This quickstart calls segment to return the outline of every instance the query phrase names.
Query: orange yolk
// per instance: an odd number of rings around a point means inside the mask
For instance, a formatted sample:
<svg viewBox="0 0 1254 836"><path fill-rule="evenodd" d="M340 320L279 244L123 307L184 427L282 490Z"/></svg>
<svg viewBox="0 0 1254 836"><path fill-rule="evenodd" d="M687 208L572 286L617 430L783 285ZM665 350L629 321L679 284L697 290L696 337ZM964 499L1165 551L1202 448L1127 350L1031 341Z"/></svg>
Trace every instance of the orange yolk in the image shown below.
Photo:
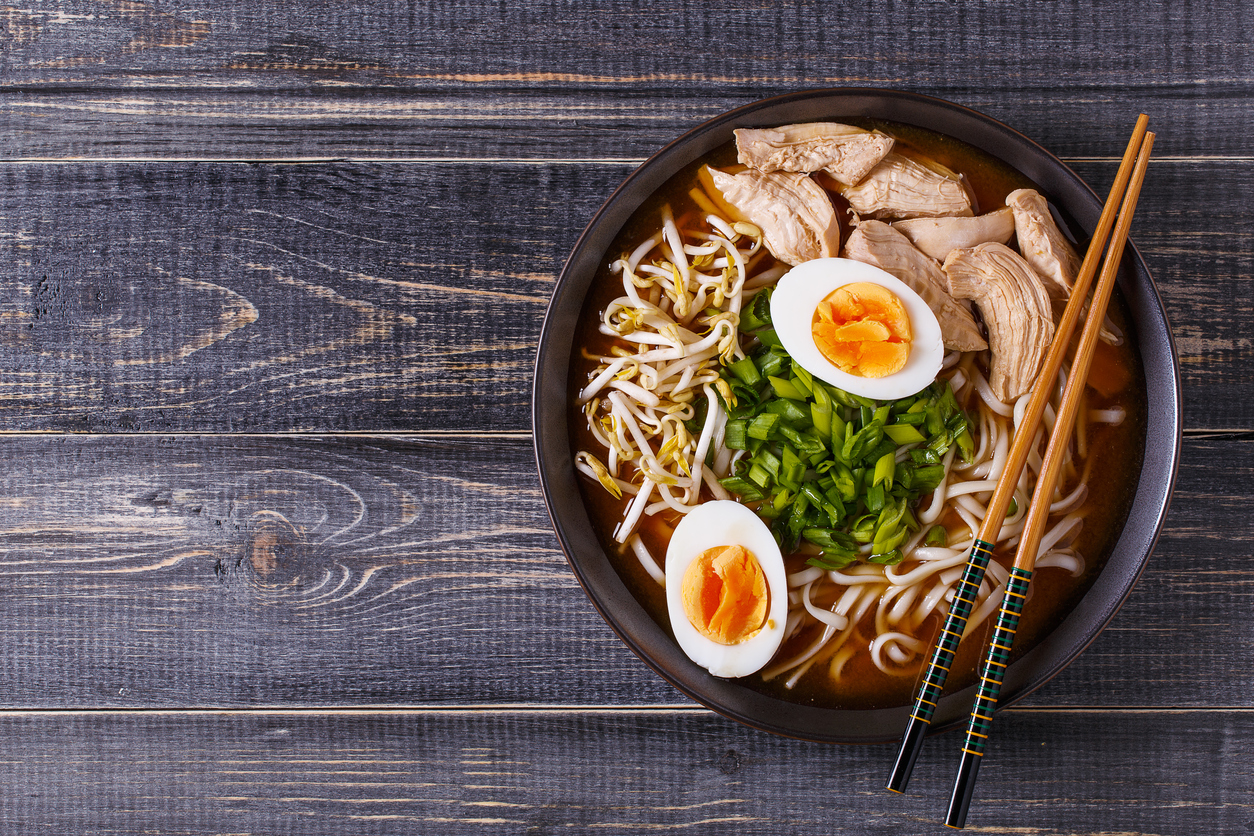
<svg viewBox="0 0 1254 836"><path fill-rule="evenodd" d="M888 289L868 281L845 285L832 292L817 306L811 325L815 343L824 357L844 372L866 378L880 378L897 372L905 365L910 350L912 335L909 318L900 299Z"/></svg>
<svg viewBox="0 0 1254 836"><path fill-rule="evenodd" d="M718 644L731 645L744 640L762 628L766 618L769 595L763 571L753 554L739 545L713 547L703 552L687 568L682 581L682 600L687 618L702 635Z"/></svg>

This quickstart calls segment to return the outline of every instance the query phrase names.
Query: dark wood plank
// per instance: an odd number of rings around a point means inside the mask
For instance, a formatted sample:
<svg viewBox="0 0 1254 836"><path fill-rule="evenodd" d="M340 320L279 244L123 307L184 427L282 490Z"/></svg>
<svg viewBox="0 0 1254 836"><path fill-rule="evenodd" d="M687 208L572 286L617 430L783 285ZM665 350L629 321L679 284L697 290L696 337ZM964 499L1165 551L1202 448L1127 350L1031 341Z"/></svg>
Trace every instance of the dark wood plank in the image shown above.
<svg viewBox="0 0 1254 836"><path fill-rule="evenodd" d="M0 823L6 832L29 832L37 827L63 832L452 834L649 833L661 830L714 834L940 833L960 741L955 733L929 740L905 797L883 789L893 752L890 746L835 747L771 737L704 712L449 711L384 713L21 714L0 716L0 742L7 752L0 769L6 792ZM1248 748L1254 721L1249 711L1011 711L999 713L968 820L968 831L1085 834L1239 833L1249 829L1254 763Z"/></svg>
<svg viewBox="0 0 1254 836"><path fill-rule="evenodd" d="M0 368L0 429L12 431L526 431L535 340L555 278L576 236L631 166L555 164L352 164L286 165L112 163L0 165ZM1254 185L1254 163L1164 161L1153 165L1133 233L1159 283L1181 347L1187 426L1194 430L1247 427L1254 412L1243 392L1244 370L1254 357L1249 339L1254 310L1244 298L1254 238L1246 194ZM1114 163L1089 163L1080 171L1104 192Z"/></svg>
<svg viewBox="0 0 1254 836"><path fill-rule="evenodd" d="M749 83L809 74L820 81L862 76L896 79L959 68L958 78L1009 85L1013 74L1026 87L1058 87L1063 67L1077 86L1112 72L1122 73L1122 85L1134 84L1152 70L1164 74L1160 81L1201 76L1220 66L1248 66L1250 11L1212 2L1147 9L1133 27L1113 13L1121 7L1109 0L1061 7L1047 18L1015 6L958 10L942 0L915 0L896 7L831 7L816 0L803 0L787 8L749 8L724 0L705 4L700 15L666 15L672 8L657 0L606 8L595 14L562 14L559 3L533 2L501 7L454 0L415 6L362 4L346 7L324 0L293 6L276 3L109 2L98 6L38 0L8 14L10 84L126 78L137 72L189 77L208 68L228 73L269 72L309 87L337 71L387 83L419 87L462 84L484 77L549 85L596 82L622 77L664 86L680 81ZM814 59L856 45L839 64L813 65Z"/></svg>
<svg viewBox="0 0 1254 836"><path fill-rule="evenodd" d="M1207 1L1134 10L1106 0L1055 7L914 0L887 5L709 3L682 9L650 0L583 11L552 2L367 4L124 0L38 0L0 13L0 159L60 164L0 163L0 385L1 476L0 719L0 831L88 833L554 833L558 832L831 833L938 832L956 760L956 734L930 741L906 798L882 790L892 747L828 747L762 735L691 706L626 650L586 602L556 546L537 491L527 433L530 358L551 284L579 229L635 162L696 123L728 108L803 87L862 85L915 89L975 107L1029 134L1103 188L1134 112L1151 112L1160 142L1134 235L1159 280L1181 346L1189 434L1173 515L1143 580L1111 626L1072 667L997 721L970 828L1048 834L1238 833L1252 829L1251 654L1248 498L1254 490L1248 390L1251 252L1251 8ZM205 163L328 159L324 166Z"/></svg>
<svg viewBox="0 0 1254 836"><path fill-rule="evenodd" d="M1176 86L1127 88L1121 75L1111 72L1081 96L1051 86L1006 90L990 77L991 90L965 77L954 86L926 77L903 80L874 76L841 78L823 85L804 75L756 83L711 85L698 79L679 79L663 84L628 77L585 85L486 79L414 91L363 86L350 75L338 74L333 90L270 89L269 78L256 82L261 89L224 90L190 78L173 90L102 89L58 86L0 93L0 159L306 160L331 159L408 159L643 160L686 131L730 109L798 90L852 86L902 88L953 101L1003 121L1067 160L1118 156L1138 111L1148 112L1160 136L1155 155L1242 159L1251 153L1243 129L1254 109L1254 97L1241 85L1202 80ZM210 75L229 87L222 70Z"/></svg>
<svg viewBox="0 0 1254 836"><path fill-rule="evenodd" d="M615 176L578 167L197 166L51 166L0 169L0 221L8 232L0 242L5 317L0 325L0 362L6 369L0 423L7 429L90 430L328 430L525 429L535 343L556 270Z"/></svg>
<svg viewBox="0 0 1254 836"><path fill-rule="evenodd" d="M0 483L4 506L0 651L0 705L11 707L327 706L441 704L659 705L688 702L628 651L594 612L564 561L541 503L528 439L444 440L324 437L124 437L20 436L3 438L6 465ZM1173 514L1145 576L1111 626L1074 665L1028 700L1030 705L1249 706L1254 687L1244 660L1254 654L1250 536L1243 509L1254 489L1254 445L1248 440L1188 440Z"/></svg>
<svg viewBox="0 0 1254 836"><path fill-rule="evenodd" d="M6 437L3 583L3 705L17 706L339 705L546 702L604 703L617 699L623 681L645 682L640 698L673 703L678 696L660 680L651 680L589 607L556 544L542 507L527 440L479 443L313 438L44 437Z"/></svg>
<svg viewBox="0 0 1254 836"><path fill-rule="evenodd" d="M1029 5L957 7L943 0L912 0L890 6L804 2L754 8L725 0L704 4L699 15L679 15L658 0L603 8L581 15L553 2L490 5L468 2L385 4L187 2L72 2L37 0L6 12L0 83L0 147L5 157L142 156L230 158L393 155L570 157L647 155L679 132L723 110L794 89L846 86L905 88L949 98L1000 117L1063 155L1115 154L1137 108L1151 111L1161 127L1160 154L1248 155L1249 88L1251 12L1213 2L1155 6L1129 26L1123 5L1109 0L1067 5L1043 15Z"/></svg>
<svg viewBox="0 0 1254 836"><path fill-rule="evenodd" d="M1114 13L1121 7L1111 2L1076 4L1044 18L1025 6L957 10L942 0L918 0L892 8L831 6L811 0L780 8L747 8L725 0L706 4L701 15L675 15L659 0L606 8L595 14L563 14L565 7L547 2L491 6L456 0L414 6L362 4L346 8L325 0L293 6L276 3L113 2L93 5L38 0L8 14L8 84L39 85L111 81L116 84L197 80L208 69L239 85L260 76L274 86L315 87L340 74L364 83L418 88L459 86L477 81L554 86L636 81L660 88L688 81L706 86L768 84L780 78L808 77L816 81L874 78L892 81L949 76L991 84L1057 88L1061 70L1080 88L1117 72L1122 87L1156 71L1160 83L1208 76L1219 62L1233 68L1249 65L1249 11L1204 2L1185 10L1165 6L1149 10L1131 27Z"/></svg>

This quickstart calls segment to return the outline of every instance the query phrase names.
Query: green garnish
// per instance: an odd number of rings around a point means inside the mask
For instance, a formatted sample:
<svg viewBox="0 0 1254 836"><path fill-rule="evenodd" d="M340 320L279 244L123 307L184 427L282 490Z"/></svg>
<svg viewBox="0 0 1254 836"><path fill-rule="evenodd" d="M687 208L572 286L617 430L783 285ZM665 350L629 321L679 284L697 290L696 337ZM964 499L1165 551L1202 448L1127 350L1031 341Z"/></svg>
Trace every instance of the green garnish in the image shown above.
<svg viewBox="0 0 1254 836"><path fill-rule="evenodd" d="M810 565L837 570L858 561L860 545L871 545L868 563L895 564L904 559L900 547L920 526L912 511L921 496L934 490L944 477L943 459L955 444L963 461L970 461L973 449L969 419L960 409L948 381L939 379L917 394L900 400L880 402L847 393L812 377L780 348L772 330L764 293L757 296L750 310L759 345L751 355L724 368L721 374L736 395L737 405L729 408L724 441L729 448L747 451L721 485L745 501L761 503L756 512L770 522L772 532L786 551L795 549L802 539L822 548L822 554L809 560ZM924 539L928 545L944 544L944 527L934 525Z"/></svg>

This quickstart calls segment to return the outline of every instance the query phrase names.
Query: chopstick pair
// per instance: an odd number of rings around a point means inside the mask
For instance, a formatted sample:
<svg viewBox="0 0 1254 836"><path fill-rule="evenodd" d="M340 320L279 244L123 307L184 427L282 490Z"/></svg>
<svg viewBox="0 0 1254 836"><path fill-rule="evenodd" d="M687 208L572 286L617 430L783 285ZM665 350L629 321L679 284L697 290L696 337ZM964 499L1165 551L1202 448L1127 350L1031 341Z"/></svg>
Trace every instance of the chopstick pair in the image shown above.
<svg viewBox="0 0 1254 836"><path fill-rule="evenodd" d="M981 669L977 697L970 716L961 763L945 824L960 829L964 824L979 765L1028 586L1052 496L1107 307L1155 136L1147 132L1148 116L1140 114L1051 345L970 554L918 692L887 787L903 793L936 708L1019 477L1029 455L1044 411L1104 251L1106 257L1055 423L987 655ZM1108 249L1105 244L1113 226L1116 231Z"/></svg>

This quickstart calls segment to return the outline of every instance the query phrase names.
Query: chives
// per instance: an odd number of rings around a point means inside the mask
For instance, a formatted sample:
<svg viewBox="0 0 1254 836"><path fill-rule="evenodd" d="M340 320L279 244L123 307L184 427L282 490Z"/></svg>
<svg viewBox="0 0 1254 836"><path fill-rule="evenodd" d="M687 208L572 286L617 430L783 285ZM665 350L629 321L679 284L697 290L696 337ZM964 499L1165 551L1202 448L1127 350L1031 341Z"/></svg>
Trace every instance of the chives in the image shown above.
<svg viewBox="0 0 1254 836"><path fill-rule="evenodd" d="M932 492L945 477L943 459L954 446L968 462L974 450L969 418L961 410L947 381L939 379L915 395L894 401L877 401L848 393L815 378L783 351L770 324L766 291L742 313L742 328L758 339L758 348L749 356L723 367L722 376L735 394L737 405L729 409L724 438L729 449L747 451L732 476L719 481L727 490L745 501L760 502L758 513L769 521L773 533L786 551L795 549L802 539L823 550L807 562L826 569L841 569L860 559L889 565L903 560L901 545L921 527L910 510L922 495ZM923 541L929 545L942 545L948 540L943 526L932 526ZM871 553L863 556L859 549L868 547Z"/></svg>

